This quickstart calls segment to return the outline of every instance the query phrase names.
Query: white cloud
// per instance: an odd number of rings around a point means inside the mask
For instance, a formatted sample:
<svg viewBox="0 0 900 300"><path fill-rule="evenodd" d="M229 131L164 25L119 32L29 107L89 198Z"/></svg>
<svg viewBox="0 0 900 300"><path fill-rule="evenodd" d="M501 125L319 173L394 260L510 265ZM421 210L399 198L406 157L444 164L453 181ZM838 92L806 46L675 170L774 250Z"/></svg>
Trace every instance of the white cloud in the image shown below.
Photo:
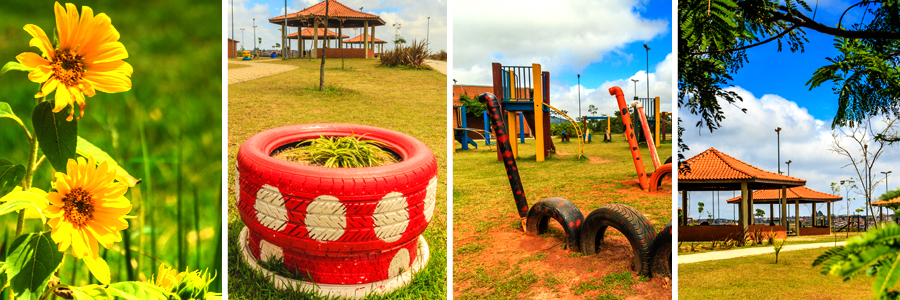
<svg viewBox="0 0 900 300"><path fill-rule="evenodd" d="M711 133L707 129L694 127L700 117L689 113L688 109L680 109L679 115L685 128L683 139L691 149L684 156L689 158L711 147L764 170L776 172L778 168L778 136L775 131L775 127L781 127L780 140L780 151L781 171L787 172L786 161L791 160L790 175L807 180L806 187L820 192L831 193L830 183L857 176L851 167L841 168L850 163L847 159L829 150L833 143L831 120L817 120L807 110L796 103L777 95L766 94L760 97L740 87L727 88L736 92L744 99L735 105L722 104L726 119L722 121L721 128ZM888 147L871 171L877 175L874 180L882 180L883 176L877 172L890 170L900 164L900 155L895 147ZM710 192L690 192L690 216L697 217L697 202L705 202L710 210ZM731 198L732 192L722 192L722 217L731 218L735 205L725 205L724 199ZM851 212L864 204L863 196L850 194L857 199L850 204ZM840 208L839 214L846 213L846 201L836 202L833 208ZM884 192L884 184L880 182L875 189L875 198ZM801 205L800 215L809 215L810 206ZM768 205L759 205L754 208L760 208L768 212ZM747 114L741 112L741 108L747 108ZM844 138L842 143L849 143L850 139ZM858 154L859 149L849 147ZM875 126L884 129L884 124ZM824 212L824 208L816 208Z"/></svg>
<svg viewBox="0 0 900 300"><path fill-rule="evenodd" d="M522 65L538 62L550 66L568 66L575 72L579 72L590 63L602 61L608 57L623 56L626 60L631 57L618 51L633 42L650 40L669 31L669 20L652 20L641 17L635 7L643 4L639 0L612 1L569 0L549 2L541 1L495 1L462 0L454 2L454 33L453 78L466 78L465 82L480 83L489 82L490 73L482 72L493 61L502 60L505 65Z"/></svg>

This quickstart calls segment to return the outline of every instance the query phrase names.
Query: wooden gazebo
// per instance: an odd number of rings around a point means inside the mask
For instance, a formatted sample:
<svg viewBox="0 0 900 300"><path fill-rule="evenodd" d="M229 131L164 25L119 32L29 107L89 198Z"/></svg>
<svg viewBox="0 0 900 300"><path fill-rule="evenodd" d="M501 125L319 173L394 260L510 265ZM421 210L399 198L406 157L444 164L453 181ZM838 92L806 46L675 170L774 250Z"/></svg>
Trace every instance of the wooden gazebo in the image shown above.
<svg viewBox="0 0 900 300"><path fill-rule="evenodd" d="M766 171L734 158L714 148L711 148L689 159L685 162L690 171L685 172L680 170L678 176L678 190L682 192L682 207L687 207L688 191L728 191L741 190L739 209L739 222L741 231L746 233L753 216L752 207L754 203L753 190L764 190L781 189L781 208L782 216L786 209L786 200L784 196L788 187L805 186L805 180ZM780 216L782 227L787 228L786 218ZM687 214L684 214L683 224L686 224Z"/></svg>
<svg viewBox="0 0 900 300"><path fill-rule="evenodd" d="M381 53L383 52L383 46L388 42L363 34L356 36L356 37L344 40L343 43L351 45L351 49L355 45L361 45L361 48L364 43L371 43L379 46L378 52Z"/></svg>
<svg viewBox="0 0 900 300"><path fill-rule="evenodd" d="M299 28L314 28L313 42L316 43L319 36L317 35L319 27L338 28L338 35L342 35L342 28L362 28L364 32L369 32L369 36L375 36L374 31L376 26L383 26L387 23L376 15L363 12L352 9L337 1L332 0L328 0L328 6L327 19L326 16L326 0L295 13L274 17L269 19L269 23L283 25ZM370 43L364 40L363 57L368 58L374 56L374 52L370 53ZM317 56L318 47L316 51L312 51L313 58ZM305 49L303 43L303 39L300 39L301 45L300 49ZM342 42L339 42L338 48L343 48Z"/></svg>
<svg viewBox="0 0 900 300"><path fill-rule="evenodd" d="M789 202L795 203L795 222L798 228L796 232L800 234L799 208L799 204L812 204L812 213L811 217L814 221L816 211L815 207L816 203L825 203L827 206L827 218L826 216L828 230L827 234L831 233L830 229L832 224L831 213L831 203L837 201L841 201L843 197L816 191L803 186L788 188L783 198L780 190L759 190L754 192L752 198L754 204L770 204L770 218L773 218L772 205L778 204L780 199L785 199ZM728 204L739 204L741 200L740 196L726 200ZM814 231L809 230L810 234ZM813 224L815 227L815 220Z"/></svg>
<svg viewBox="0 0 900 300"><path fill-rule="evenodd" d="M347 38L348 36L342 34L339 38L337 33L330 30L326 30L323 28L319 28L317 32L312 32L315 30L312 28L306 28L301 31L289 34L285 37L288 39L294 39L311 40L320 38L327 41L339 40ZM304 47L299 50L303 51Z"/></svg>

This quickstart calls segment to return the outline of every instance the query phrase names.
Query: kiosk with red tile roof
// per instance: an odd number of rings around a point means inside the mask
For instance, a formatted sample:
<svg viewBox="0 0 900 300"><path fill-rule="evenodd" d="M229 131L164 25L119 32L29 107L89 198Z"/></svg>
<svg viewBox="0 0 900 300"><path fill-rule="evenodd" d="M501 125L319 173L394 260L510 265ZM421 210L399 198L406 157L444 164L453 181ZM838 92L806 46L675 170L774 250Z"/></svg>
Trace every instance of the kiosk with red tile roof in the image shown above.
<svg viewBox="0 0 900 300"><path fill-rule="evenodd" d="M313 58L319 57L319 51L317 43L320 36L318 35L320 26L327 28L337 28L341 37L343 28L361 28L369 34L364 36L362 58L374 58L374 52L369 50L374 49L374 42L365 37L374 37L375 26L383 26L387 23L376 15L352 9L337 1L329 0L326 13L326 1L322 1L298 12L277 16L269 19L269 23L298 28L313 28L313 44L316 49L310 52ZM340 57L338 52L327 51L327 57ZM339 39L338 49L343 49L343 42ZM301 38L300 49L306 49ZM351 53L355 55L357 51L345 51L344 54Z"/></svg>
<svg viewBox="0 0 900 300"><path fill-rule="evenodd" d="M816 191L803 186L796 186L798 187L787 188L785 198L787 203L795 203L795 212L799 211L799 204L812 204L812 213L811 218L813 227L817 227L817 222L815 214L816 210L816 203L824 203L828 206L826 216L822 223L818 223L819 227L827 226L827 230L815 230L811 228L800 228L799 214L795 213L795 220L796 226L795 231L802 235L831 234L830 228L832 224L831 215L832 210L831 204L836 201L841 201L843 197ZM758 190L753 193L751 198L754 204L770 204L770 219L774 221L773 204L779 204L782 199L781 190L773 190ZM740 196L727 200L727 203L734 204L739 204L741 200Z"/></svg>

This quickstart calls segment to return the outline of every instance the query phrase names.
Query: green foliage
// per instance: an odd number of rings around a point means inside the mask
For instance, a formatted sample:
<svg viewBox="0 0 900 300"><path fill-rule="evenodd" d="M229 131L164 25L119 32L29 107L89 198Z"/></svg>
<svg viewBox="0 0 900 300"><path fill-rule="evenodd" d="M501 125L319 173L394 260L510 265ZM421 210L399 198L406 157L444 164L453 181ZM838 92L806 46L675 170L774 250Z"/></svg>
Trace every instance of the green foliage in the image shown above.
<svg viewBox="0 0 900 300"><path fill-rule="evenodd" d="M18 71L31 72L33 68L29 68L17 62L11 61L5 64L0 71L0 76L2 76L9 71L14 70Z"/></svg>
<svg viewBox="0 0 900 300"><path fill-rule="evenodd" d="M873 229L859 236L848 239L846 245L830 249L820 256L813 262L813 266L822 265L820 273L833 275L848 280L860 274L874 277L873 291L877 299L884 299L898 291L891 289L896 286L900 277L900 226L892 223L886 223L882 229Z"/></svg>
<svg viewBox="0 0 900 300"><path fill-rule="evenodd" d="M5 262L0 262L0 291L4 290L8 282L8 278L6 272L6 267Z"/></svg>
<svg viewBox="0 0 900 300"><path fill-rule="evenodd" d="M152 284L143 282L119 282L108 285L107 290L111 296L120 297L131 300L132 299L147 299L154 300L152 299L163 300L168 299L167 292Z"/></svg>
<svg viewBox="0 0 900 300"><path fill-rule="evenodd" d="M405 66L417 69L424 68L428 68L425 64L425 59L429 57L430 53L428 49L428 42L424 40L417 42L414 39L410 46L400 45L394 49L386 51L380 55L380 65L389 67L400 66Z"/></svg>
<svg viewBox="0 0 900 300"><path fill-rule="evenodd" d="M202 272L198 271L190 271L183 273L184 276L179 283L176 284L173 291L181 300L198 299L212 299L221 298L219 293L213 293L209 291L209 285L214 280L215 276L206 271Z"/></svg>
<svg viewBox="0 0 900 300"><path fill-rule="evenodd" d="M482 116L486 108L486 105L482 103L476 98L471 98L467 95L460 95L460 101L465 107L467 116L477 117Z"/></svg>
<svg viewBox="0 0 900 300"><path fill-rule="evenodd" d="M896 189L887 191L887 192L881 195L878 199L881 200L890 200L895 198L900 197L900 187Z"/></svg>
<svg viewBox="0 0 900 300"><path fill-rule="evenodd" d="M300 146L307 145L303 148L286 151L285 155L302 161L306 161L313 165L334 168L349 168L381 166L387 164L397 161L392 154L381 147L387 147L381 142L370 140L362 140L363 136L327 137L320 135L320 138L302 142Z"/></svg>
<svg viewBox="0 0 900 300"><path fill-rule="evenodd" d="M780 244L775 244L771 242L772 239L774 239L774 234L770 237L770 244L773 244L774 249L775 253L775 262L777 265L778 261L779 255L781 251L785 244L786 240L787 239L782 239Z"/></svg>
<svg viewBox="0 0 900 300"><path fill-rule="evenodd" d="M21 122L20 120L15 114L12 110L9 104L5 102L0 102L0 118L10 118L17 121L17 122Z"/></svg>
<svg viewBox="0 0 900 300"><path fill-rule="evenodd" d="M81 156L86 157L93 157L98 165L105 161L108 164L110 168L115 169L117 175L117 179L128 184L129 186L133 186L141 181L134 178L111 157L108 153L97 147L83 138L79 136L77 138L76 153Z"/></svg>
<svg viewBox="0 0 900 300"><path fill-rule="evenodd" d="M44 291L52 275L59 267L63 257L63 253L58 251L56 245L50 237L49 232L41 232L19 235L10 246L10 251L6 261L6 272L10 280L10 286L16 293L17 299L38 299Z"/></svg>
<svg viewBox="0 0 900 300"><path fill-rule="evenodd" d="M25 175L26 171L24 166L15 164L8 160L0 158L0 197L4 196L10 192L19 184L20 184Z"/></svg>
<svg viewBox="0 0 900 300"><path fill-rule="evenodd" d="M109 292L103 286L97 285L89 285L81 287L69 287L75 300L98 300L113 299Z"/></svg>
<svg viewBox="0 0 900 300"><path fill-rule="evenodd" d="M66 170L67 160L75 158L77 139L78 120L66 121L68 113L65 109L56 113L52 112L54 104L48 101L43 101L36 106L33 112L32 120L36 138L42 151L55 170L62 171Z"/></svg>

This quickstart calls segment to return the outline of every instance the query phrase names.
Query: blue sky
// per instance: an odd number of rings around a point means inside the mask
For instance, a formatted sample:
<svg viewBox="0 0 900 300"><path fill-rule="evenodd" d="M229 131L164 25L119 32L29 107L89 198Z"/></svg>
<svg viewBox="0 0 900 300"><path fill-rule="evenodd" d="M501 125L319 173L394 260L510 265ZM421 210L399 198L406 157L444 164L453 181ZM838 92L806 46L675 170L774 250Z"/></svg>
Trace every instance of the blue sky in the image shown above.
<svg viewBox="0 0 900 300"><path fill-rule="evenodd" d="M551 75L551 105L560 109L569 111L569 116L578 117L578 97L577 74L581 73L581 113L586 115L588 106L592 104L600 108L600 113L611 114L618 109L614 97L609 96L607 89L612 86L621 86L627 98L633 97L634 87L631 78L639 78L638 88L641 98L647 94L646 77L647 60L643 43L649 44L650 90L652 96L661 96L662 111L672 111L673 70L675 66L672 54L672 1L599 1L577 0L547 2L543 1L496 1L462 0L453 2L453 44L451 77L460 84L491 85L491 62L498 62L504 65L528 65L539 62ZM529 19L520 16L536 16Z"/></svg>
<svg viewBox="0 0 900 300"><path fill-rule="evenodd" d="M391 24L398 23L402 25L398 33L410 43L413 39L420 40L428 37L431 42L431 49L435 52L447 49L447 2L443 0L414 1L410 0L340 0L338 2L355 9L362 7L362 11L380 16L388 24L375 28L375 38L392 42L395 32ZM256 18L256 36L263 38L262 49L271 49L275 43L280 43L280 26L267 22L268 18L284 15L285 0L233 0L228 2L226 14L227 24L226 33L227 37L232 37L232 5L234 17L234 36L238 41L242 39L240 28L245 28L243 39L247 44L251 43L253 35L253 18ZM287 10L289 14L302 10L321 1L317 0L287 0ZM352 38L362 32L354 33L353 29L347 29L342 33ZM292 49L298 49L296 40L292 44ZM289 29L289 33L296 32L296 29ZM251 49L248 44L246 48Z"/></svg>
<svg viewBox="0 0 900 300"><path fill-rule="evenodd" d="M745 100L736 106L723 105L726 118L721 128L713 133L693 126L699 119L685 110L678 112L686 129L683 139L691 149L685 154L688 158L713 147L765 170L775 172L778 168L776 127L781 127L781 171L787 171L786 160L792 160L790 175L808 180L806 187L822 192L831 192L830 183L858 176L852 167L844 167L850 160L830 150L835 141L831 124L837 109L837 96L832 92L833 84L826 84L811 91L806 84L815 70L827 64L826 57L836 57L839 52L833 48L833 38L811 30L806 30L808 41L804 53L793 53L786 47L779 53L774 42L748 50L749 62L735 74L732 91L738 92ZM872 170L877 181L874 198L886 191L882 171L900 172L900 153L896 146L888 146ZM851 4L833 0L819 2L815 20L830 26L837 24L839 16ZM691 217L698 217L697 202L703 202L711 209L711 192L691 192L689 212ZM844 25L848 26L864 17L861 9L852 9L844 18ZM849 196L854 199L848 204L851 211L864 205L863 196L853 191ZM722 217L731 218L737 206L722 204ZM848 205L845 200L834 205L844 214ZM900 179L888 178L889 188L896 189ZM811 206L801 204L800 215L809 215ZM875 127L886 128L882 119L874 119ZM722 203L732 195L731 191L722 193ZM768 205L755 206L768 214ZM861 152L857 147L849 147L856 156ZM842 137L839 142L846 145L851 141ZM748 109L748 114L741 113L738 107ZM847 195L843 190L841 196Z"/></svg>

